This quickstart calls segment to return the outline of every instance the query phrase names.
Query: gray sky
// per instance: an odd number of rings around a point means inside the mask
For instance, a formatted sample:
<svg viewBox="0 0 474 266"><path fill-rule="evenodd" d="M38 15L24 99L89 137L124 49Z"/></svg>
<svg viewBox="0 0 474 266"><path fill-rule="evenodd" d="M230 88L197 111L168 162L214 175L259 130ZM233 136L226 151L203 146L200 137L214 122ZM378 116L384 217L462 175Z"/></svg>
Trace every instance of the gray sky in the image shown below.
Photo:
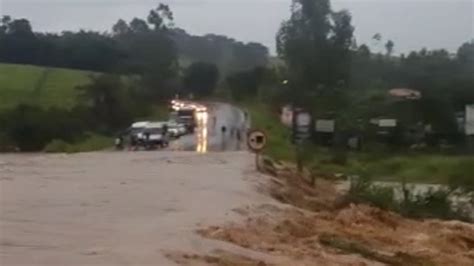
<svg viewBox="0 0 474 266"><path fill-rule="evenodd" d="M355 33L358 44L367 43L376 51L378 46L370 38L377 32L382 34L384 41L391 39L395 42L395 52L400 53L423 48L445 48L454 52L463 42L474 39L474 0L331 0L334 10L347 9L353 14L353 24L356 29ZM282 20L289 17L289 6L292 0L165 0L161 2L169 4L174 12L176 25L193 34L213 33L226 35L242 41L256 41L264 44L274 51L275 42L274 37ZM36 30L58 32L64 30L91 29L103 31L108 30L120 18L128 20L134 17L145 18L149 10L161 1L143 0L0 0L0 14L7 14L17 18L28 18ZM381 43L378 49L383 49Z"/></svg>

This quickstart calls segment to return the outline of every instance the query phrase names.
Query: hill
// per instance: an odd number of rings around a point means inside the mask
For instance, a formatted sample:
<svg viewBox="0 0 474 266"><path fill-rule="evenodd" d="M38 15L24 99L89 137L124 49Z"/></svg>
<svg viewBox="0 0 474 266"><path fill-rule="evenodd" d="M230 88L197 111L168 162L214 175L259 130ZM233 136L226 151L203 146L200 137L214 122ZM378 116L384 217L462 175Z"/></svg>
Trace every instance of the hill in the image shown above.
<svg viewBox="0 0 474 266"><path fill-rule="evenodd" d="M88 76L93 73L91 72L65 69L24 65L4 64L0 64L0 110L13 107L21 103L33 104L46 107L52 107L71 108L75 103L76 93L74 89L77 85L86 84L89 80Z"/></svg>

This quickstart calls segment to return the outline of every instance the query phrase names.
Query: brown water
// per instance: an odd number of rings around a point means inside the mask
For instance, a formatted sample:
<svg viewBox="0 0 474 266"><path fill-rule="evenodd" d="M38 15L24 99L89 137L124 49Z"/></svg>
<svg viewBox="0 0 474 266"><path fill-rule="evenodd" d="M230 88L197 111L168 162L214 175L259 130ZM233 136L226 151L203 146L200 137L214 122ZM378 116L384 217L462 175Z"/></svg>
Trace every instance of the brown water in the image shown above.
<svg viewBox="0 0 474 266"><path fill-rule="evenodd" d="M232 209L247 204L258 204L273 201L268 197L260 194L254 189L256 173L252 172L253 157L244 152L209 154L199 154L192 152L105 152L70 155L0 155L0 265L143 265L173 265L172 261L165 258L164 253L169 250L201 253L217 248L227 248L224 244L202 238L193 232L198 228L238 219Z"/></svg>

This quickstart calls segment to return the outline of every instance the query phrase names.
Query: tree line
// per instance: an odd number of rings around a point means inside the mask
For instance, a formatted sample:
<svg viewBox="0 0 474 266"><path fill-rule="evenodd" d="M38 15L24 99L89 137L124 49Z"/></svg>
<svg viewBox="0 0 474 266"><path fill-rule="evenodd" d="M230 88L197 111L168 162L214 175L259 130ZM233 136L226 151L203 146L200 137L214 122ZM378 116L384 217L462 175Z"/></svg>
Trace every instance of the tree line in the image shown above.
<svg viewBox="0 0 474 266"><path fill-rule="evenodd" d="M337 119L340 128L346 130L360 129L361 125L359 121L381 116L396 117L407 122L418 120L431 124L436 132L456 137L457 127L457 115L466 105L474 102L474 41L465 42L454 54L442 49L413 51L407 54L395 55L396 44L392 40L383 41L382 34L374 34L373 41L386 49L382 52L371 51L369 45L356 43L351 14L348 10L336 11L331 8L329 0L293 0L290 18L283 22L276 36L278 59L270 62L267 48L257 43L243 43L224 36L210 34L203 36L193 36L174 26L174 17L170 7L162 4L151 10L147 17L116 21L110 32L103 33L84 31L55 34L34 32L28 20L3 17L0 26L0 62L83 69L105 73L107 75L93 77L89 85L78 88L80 95L78 113L94 121L86 126L87 130L114 132L134 118L149 113L152 106L178 95L192 94L198 97L213 95L217 89L235 100L257 99L271 104L275 109L288 103L303 107L313 113L315 117ZM421 99L407 103L395 101L388 96L387 91L393 88L408 88L421 92Z"/></svg>
<svg viewBox="0 0 474 266"><path fill-rule="evenodd" d="M336 119L340 130L359 131L368 127L368 121L372 118L384 117L397 118L401 124L413 125L417 122L428 124L441 136L456 142L461 139L458 120L466 105L474 103L474 39L462 44L454 54L442 49L413 51L407 54L394 55L396 44L390 40L384 41L381 34L374 34L373 41L379 46L383 46L385 51L373 52L367 44L358 45L354 37L351 13L346 10L337 11L332 9L329 0L293 0L290 18L283 22L276 37L278 56L284 63L259 74L248 73L231 79L231 84L241 88L233 90L270 102L275 106L290 104L301 107L311 112L315 118ZM410 101L400 101L389 95L388 91L395 88L407 88L421 93L421 99ZM256 76L258 85L249 85ZM247 85L243 80L247 77Z"/></svg>
<svg viewBox="0 0 474 266"><path fill-rule="evenodd" d="M120 19L114 24L109 32L98 32L81 30L77 32L65 31L61 33L51 33L35 32L30 22L26 19L15 19L9 16L3 16L0 21L0 62L19 64L25 64L87 70L102 72L124 74L141 74L147 63L145 56L154 54L161 57L169 57L165 60L181 60L182 67L187 67L193 62L203 62L215 64L224 72L230 72L267 64L268 48L258 43L251 42L247 43L240 42L226 36L211 34L200 36L191 35L181 28L174 27L173 20L173 14L168 6L162 4L150 11L146 18L133 18L130 22Z"/></svg>
<svg viewBox="0 0 474 266"><path fill-rule="evenodd" d="M178 94L199 97L212 95L224 74L265 65L268 57L268 49L261 44L253 43L243 43L227 37L218 35L193 36L174 26L174 15L168 5L161 4L152 9L145 18L134 18L128 22L121 19L114 24L110 32L79 31L75 32L49 33L35 32L28 19L15 19L4 15L0 22L0 62L77 69L92 71L90 83L76 88L78 95L76 105L66 109L51 108L46 109L39 106L22 104L10 110L3 111L0 115L0 149L7 147L15 147L21 150L39 150L55 139L73 142L82 139L89 132L112 135L125 128L136 118L153 115L153 109L158 105L167 105L168 100Z"/></svg>

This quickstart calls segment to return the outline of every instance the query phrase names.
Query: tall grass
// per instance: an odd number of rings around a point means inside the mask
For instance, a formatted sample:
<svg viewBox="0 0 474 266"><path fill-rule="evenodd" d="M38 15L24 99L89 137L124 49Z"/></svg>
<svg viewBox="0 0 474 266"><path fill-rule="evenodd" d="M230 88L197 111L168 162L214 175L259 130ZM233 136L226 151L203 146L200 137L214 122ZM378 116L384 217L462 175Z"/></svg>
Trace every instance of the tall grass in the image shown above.
<svg viewBox="0 0 474 266"><path fill-rule="evenodd" d="M474 179L474 157L470 156L426 155L400 155L387 158L369 160L359 159L359 163L365 164L368 172L375 178L381 180L399 180L403 179L409 182L432 183L448 183L450 180L458 178L470 178Z"/></svg>
<svg viewBox="0 0 474 266"><path fill-rule="evenodd" d="M248 102L241 105L249 113L251 120L252 128L262 130L266 132L268 141L264 152L266 154L277 160L293 161L295 157L294 147L290 144L291 130L280 123L279 118L277 113L273 113L266 104L252 102Z"/></svg>

